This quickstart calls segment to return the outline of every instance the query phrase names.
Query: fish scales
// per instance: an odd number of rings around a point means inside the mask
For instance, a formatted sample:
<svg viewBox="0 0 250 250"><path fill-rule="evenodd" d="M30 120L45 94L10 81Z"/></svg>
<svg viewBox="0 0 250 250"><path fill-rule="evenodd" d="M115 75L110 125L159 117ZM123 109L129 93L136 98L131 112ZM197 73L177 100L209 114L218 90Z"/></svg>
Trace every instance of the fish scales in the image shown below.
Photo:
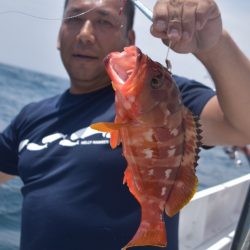
<svg viewBox="0 0 250 250"><path fill-rule="evenodd" d="M93 123L92 128L105 132L110 132L111 136L110 142L113 149L122 142L123 154L127 161L127 167L124 174L124 181L128 186L130 191L141 205L141 223L136 233L122 250L135 246L144 246L151 245L163 247L167 245L167 237L165 224L163 218L164 213L171 217L190 201L196 190L198 182L195 173L200 143L200 132L198 120L182 103L179 91L169 71L158 63L153 61L135 46L125 47L123 52L112 52L105 60L106 68L112 82L116 95L115 101L116 109L116 117L114 123Z"/></svg>

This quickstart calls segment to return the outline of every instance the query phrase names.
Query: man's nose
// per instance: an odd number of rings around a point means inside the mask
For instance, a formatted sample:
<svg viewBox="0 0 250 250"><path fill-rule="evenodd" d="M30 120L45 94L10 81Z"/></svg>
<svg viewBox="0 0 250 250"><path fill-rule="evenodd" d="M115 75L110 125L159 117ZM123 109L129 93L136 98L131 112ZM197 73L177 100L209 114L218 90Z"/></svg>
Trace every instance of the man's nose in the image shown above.
<svg viewBox="0 0 250 250"><path fill-rule="evenodd" d="M78 38L81 42L86 43L94 43L95 41L94 27L92 22L90 20L86 20L83 24L78 35Z"/></svg>

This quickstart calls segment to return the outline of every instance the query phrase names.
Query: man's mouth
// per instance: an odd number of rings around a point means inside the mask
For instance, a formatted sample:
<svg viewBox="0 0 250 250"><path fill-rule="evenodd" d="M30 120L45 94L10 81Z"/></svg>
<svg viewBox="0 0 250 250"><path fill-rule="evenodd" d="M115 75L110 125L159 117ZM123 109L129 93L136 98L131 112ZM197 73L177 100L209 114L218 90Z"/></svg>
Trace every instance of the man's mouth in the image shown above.
<svg viewBox="0 0 250 250"><path fill-rule="evenodd" d="M90 55L80 54L73 54L73 57L76 58L84 60L97 60L98 58L98 57Z"/></svg>

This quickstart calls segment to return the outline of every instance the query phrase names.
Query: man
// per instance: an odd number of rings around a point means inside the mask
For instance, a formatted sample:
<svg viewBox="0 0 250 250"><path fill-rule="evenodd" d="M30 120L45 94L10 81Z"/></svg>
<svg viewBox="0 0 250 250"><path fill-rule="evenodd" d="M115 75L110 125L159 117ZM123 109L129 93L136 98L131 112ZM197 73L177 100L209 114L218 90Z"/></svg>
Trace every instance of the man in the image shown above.
<svg viewBox="0 0 250 250"><path fill-rule="evenodd" d="M134 13L129 0L120 15L121 2L116 0L68 0L65 7L65 18L92 10L76 18L68 18L63 21L59 32L58 45L62 59L71 81L70 89L61 95L25 107L0 137L0 170L6 173L20 176L24 183L22 190L23 197L21 250L46 250L95 250L99 249L118 250L128 242L134 234L140 222L140 207L122 182L126 162L122 156L121 148L111 151L106 136L91 130L88 125L100 121L114 121L114 94L110 85L110 81L104 69L103 59L110 51L119 51L135 42L135 37L129 13ZM203 132L203 145L225 144L244 145L250 143L250 118L246 115L250 108L250 63L234 43L226 31L222 31L220 12L212 0L192 0L178 1L158 0L154 8L154 20L151 29L152 34L162 39L165 44L170 44L176 52L185 53L191 52L200 60L209 71L215 82L217 90L217 96L209 89L195 82L179 77L175 77L182 94L184 103L195 113L200 115ZM166 218L168 231L168 250L177 250L178 215L171 219ZM155 247L135 248L136 249L159 249Z"/></svg>

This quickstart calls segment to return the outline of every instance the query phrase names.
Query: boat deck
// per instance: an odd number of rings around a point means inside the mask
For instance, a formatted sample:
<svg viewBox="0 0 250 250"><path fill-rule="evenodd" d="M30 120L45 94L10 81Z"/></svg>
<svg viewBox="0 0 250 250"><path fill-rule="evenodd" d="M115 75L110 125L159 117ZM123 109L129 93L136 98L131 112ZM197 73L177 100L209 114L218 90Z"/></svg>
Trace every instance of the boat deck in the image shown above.
<svg viewBox="0 0 250 250"><path fill-rule="evenodd" d="M180 250L228 250L230 249L237 225L242 209L248 189L250 181L250 173L241 177L225 183L197 192L189 204L182 209L180 215L179 240Z"/></svg>

